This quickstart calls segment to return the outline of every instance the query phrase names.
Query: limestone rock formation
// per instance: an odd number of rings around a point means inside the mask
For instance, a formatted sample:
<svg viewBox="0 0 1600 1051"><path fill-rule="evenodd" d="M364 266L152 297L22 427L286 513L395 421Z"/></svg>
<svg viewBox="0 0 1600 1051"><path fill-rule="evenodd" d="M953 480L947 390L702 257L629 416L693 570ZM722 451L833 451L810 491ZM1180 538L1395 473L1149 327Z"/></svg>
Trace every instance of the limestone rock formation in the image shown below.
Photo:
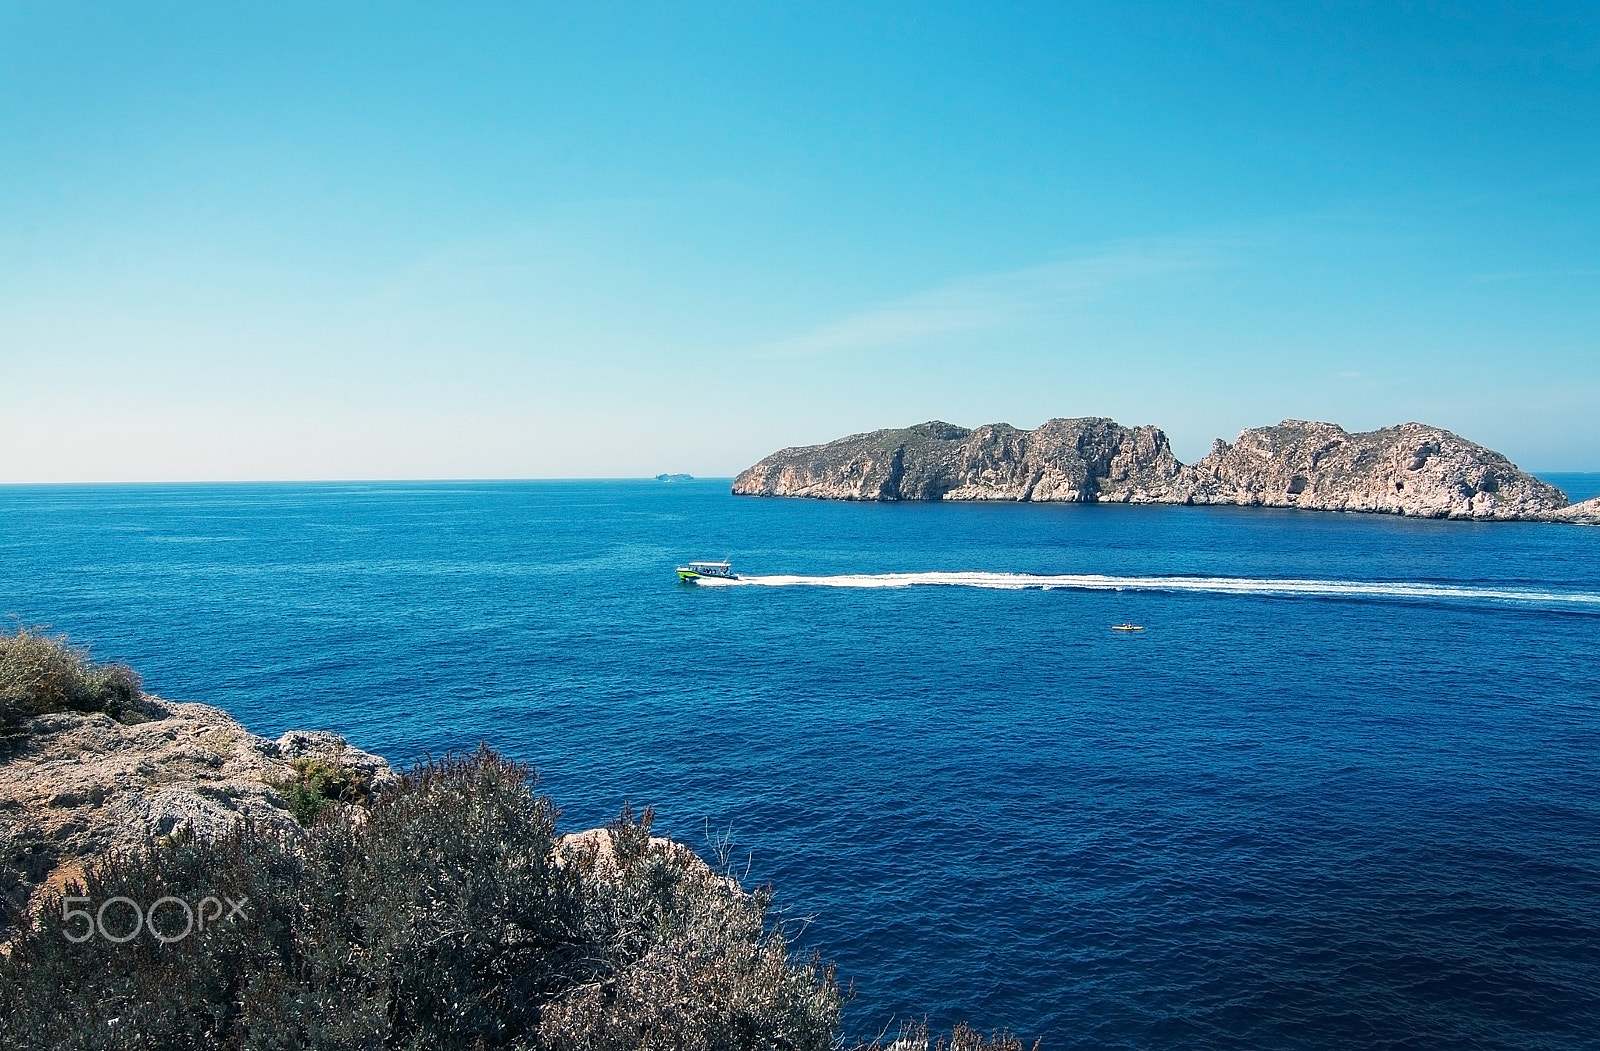
<svg viewBox="0 0 1600 1051"><path fill-rule="evenodd" d="M1600 496L1573 505L1548 513L1544 518L1549 521L1600 526Z"/></svg>
<svg viewBox="0 0 1600 1051"><path fill-rule="evenodd" d="M1052 419L1031 432L997 423L971 430L936 421L908 428L855 435L819 446L782 449L737 476L734 494L858 500L986 500L1222 504L1386 513L1433 518L1600 522L1596 500L1572 507L1563 492L1525 473L1500 454L1441 429L1413 422L1354 435L1333 424L1287 420L1276 426L1245 430L1232 445L1218 439L1209 455L1190 467L1177 462L1162 431L1152 426L1126 427L1104 418Z"/></svg>
<svg viewBox="0 0 1600 1051"><path fill-rule="evenodd" d="M280 788L295 779L294 760L314 760L344 767L380 789L394 784L396 776L384 759L350 746L335 733L291 731L274 741L252 734L224 711L201 704L177 704L144 694L134 717L120 723L106 714L61 712L34 717L0 757L0 892L17 908L39 887L59 887L82 872L84 863L185 830L207 837L227 832L241 818L298 835L300 829Z"/></svg>
<svg viewBox="0 0 1600 1051"><path fill-rule="evenodd" d="M971 430L936 421L912 427L851 436L822 446L782 450L739 475L733 486L734 493L864 500L988 500L1079 501L1109 498L1145 501L1167 491L1182 470L1161 431L1152 427L1126 428L1106 418L1051 420L1031 432L1000 423Z"/></svg>
<svg viewBox="0 0 1600 1051"><path fill-rule="evenodd" d="M1468 519L1540 519L1569 505L1564 492L1523 472L1502 455L1444 430L1413 422L1352 435L1334 424L1287 420L1277 426L1247 430L1231 445L1219 441L1189 472L1185 501L1386 513L1420 517Z"/></svg>

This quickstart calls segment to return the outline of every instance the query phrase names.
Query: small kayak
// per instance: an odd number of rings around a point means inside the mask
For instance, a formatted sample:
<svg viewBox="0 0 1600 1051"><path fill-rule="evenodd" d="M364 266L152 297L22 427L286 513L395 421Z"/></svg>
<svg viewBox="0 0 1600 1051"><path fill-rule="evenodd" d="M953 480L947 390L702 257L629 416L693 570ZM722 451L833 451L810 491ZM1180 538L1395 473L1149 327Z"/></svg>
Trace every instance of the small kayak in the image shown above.
<svg viewBox="0 0 1600 1051"><path fill-rule="evenodd" d="M1112 626L1112 630L1123 631L1138 631L1145 630L1143 626L1130 623L1125 623Z"/></svg>

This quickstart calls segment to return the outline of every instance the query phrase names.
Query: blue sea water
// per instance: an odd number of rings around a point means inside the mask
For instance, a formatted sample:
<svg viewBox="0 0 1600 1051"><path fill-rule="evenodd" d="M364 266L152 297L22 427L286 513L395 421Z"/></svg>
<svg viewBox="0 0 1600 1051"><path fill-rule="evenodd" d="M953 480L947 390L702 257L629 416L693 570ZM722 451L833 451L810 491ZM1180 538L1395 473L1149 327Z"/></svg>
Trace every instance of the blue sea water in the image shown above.
<svg viewBox="0 0 1600 1051"><path fill-rule="evenodd" d="M1600 1015L1600 529L1220 508L830 503L732 498L724 481L0 487L0 612L56 629L136 667L163 697L221 705L259 733L325 726L400 763L486 742L535 766L570 830L602 824L626 802L657 807L658 829L696 845L729 834L750 881L772 881L803 945L819 948L857 988L846 1028L859 1035L904 1018L1011 1028L1056 1048L1568 1048L1593 1044ZM729 555L744 583L681 586L674 563Z"/></svg>

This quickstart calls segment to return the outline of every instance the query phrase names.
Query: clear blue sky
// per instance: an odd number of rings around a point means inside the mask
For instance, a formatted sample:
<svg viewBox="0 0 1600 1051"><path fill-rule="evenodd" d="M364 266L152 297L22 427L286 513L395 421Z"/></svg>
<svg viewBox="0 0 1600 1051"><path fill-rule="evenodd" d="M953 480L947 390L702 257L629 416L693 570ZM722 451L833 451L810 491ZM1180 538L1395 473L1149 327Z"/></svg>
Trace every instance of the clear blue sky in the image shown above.
<svg viewBox="0 0 1600 1051"><path fill-rule="evenodd" d="M1311 417L1362 429L1415 419L1454 429L1535 470L1600 470L1600 4L1388 3L801 4L88 4L0 0L0 481L730 475L775 448L935 418L968 425L1090 415L1164 426L1185 461L1248 426Z"/></svg>

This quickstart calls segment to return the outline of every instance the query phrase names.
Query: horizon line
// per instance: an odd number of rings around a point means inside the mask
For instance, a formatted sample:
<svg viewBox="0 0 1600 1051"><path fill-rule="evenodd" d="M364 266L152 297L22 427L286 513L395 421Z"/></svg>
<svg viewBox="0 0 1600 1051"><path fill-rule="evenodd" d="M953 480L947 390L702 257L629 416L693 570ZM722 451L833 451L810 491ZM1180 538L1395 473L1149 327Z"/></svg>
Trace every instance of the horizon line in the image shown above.
<svg viewBox="0 0 1600 1051"><path fill-rule="evenodd" d="M658 481L664 484L681 484L681 479L662 479L654 475L585 475L581 476L508 476L410 477L405 476L354 478L224 478L103 480L0 481L0 488L89 486L107 487L127 486L269 485L375 485L398 484L506 484L540 482L603 482ZM1549 475L1600 475L1600 468L1581 470L1517 468L1524 473L1537 477ZM690 475L688 481L733 481L737 474L723 475ZM689 472L668 472L682 475Z"/></svg>

